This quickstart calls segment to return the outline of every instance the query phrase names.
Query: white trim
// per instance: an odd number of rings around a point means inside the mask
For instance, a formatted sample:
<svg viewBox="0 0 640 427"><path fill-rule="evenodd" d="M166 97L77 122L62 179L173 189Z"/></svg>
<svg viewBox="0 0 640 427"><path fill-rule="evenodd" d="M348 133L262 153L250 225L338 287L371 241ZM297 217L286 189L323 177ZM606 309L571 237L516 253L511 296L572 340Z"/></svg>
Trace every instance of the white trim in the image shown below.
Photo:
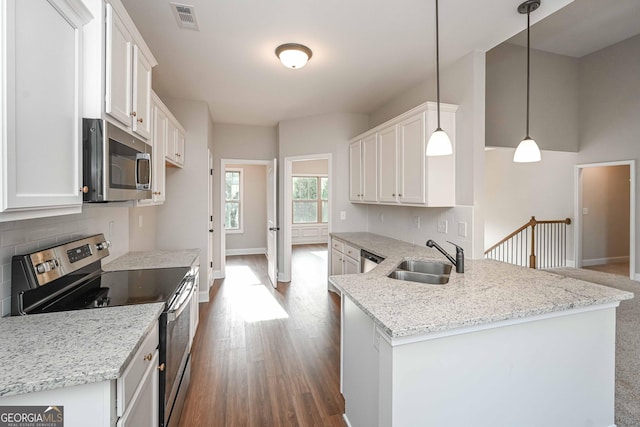
<svg viewBox="0 0 640 427"><path fill-rule="evenodd" d="M200 303L204 303L209 302L209 292L203 290L198 293L198 302Z"/></svg>
<svg viewBox="0 0 640 427"><path fill-rule="evenodd" d="M267 248L244 248L242 249L226 249L226 256L252 255L266 255Z"/></svg>
<svg viewBox="0 0 640 427"><path fill-rule="evenodd" d="M575 261L573 260L565 260L566 266L567 267L571 268L575 268Z"/></svg>
<svg viewBox="0 0 640 427"><path fill-rule="evenodd" d="M219 270L214 270L213 273L212 282L213 284L213 280L218 279L224 279L225 277L225 275L223 271Z"/></svg>
<svg viewBox="0 0 640 427"><path fill-rule="evenodd" d="M612 264L625 262L629 262L629 256L621 256L619 257L609 257L605 258L587 259L583 259L582 263L583 267L586 266L590 266L606 264Z"/></svg>
<svg viewBox="0 0 640 427"><path fill-rule="evenodd" d="M345 412L342 416L342 417L344 421L347 426L348 427L352 427L352 426L349 421L347 416Z"/></svg>
<svg viewBox="0 0 640 427"><path fill-rule="evenodd" d="M291 282L292 233L292 186L291 184L293 175L292 170L292 163L296 161L326 159L328 163L329 190L328 201L328 210L329 216L327 226L330 235L332 228L332 202L334 179L332 179L332 153L324 153L320 154L313 154L301 156L290 156L284 158L283 204L284 208L283 216L284 216L282 224L284 229L283 236L283 271L279 272L278 276L278 280L284 282Z"/></svg>
<svg viewBox="0 0 640 427"><path fill-rule="evenodd" d="M629 277L633 280L636 276L636 191L636 183L635 160L618 161L575 165L574 182L574 259L576 268L581 268L584 262L582 258L582 182L581 175L582 169L593 167L622 166L628 165L630 169L630 192L629 245Z"/></svg>
<svg viewBox="0 0 640 427"><path fill-rule="evenodd" d="M220 230L224 230L225 220L224 210L225 202L225 171L227 165L262 165L269 166L273 165L273 160L236 159L222 158L220 160L220 201L219 224ZM214 271L214 278L224 278L226 265L225 257L226 253L226 232L220 234L220 245L219 249L220 263L220 271Z"/></svg>

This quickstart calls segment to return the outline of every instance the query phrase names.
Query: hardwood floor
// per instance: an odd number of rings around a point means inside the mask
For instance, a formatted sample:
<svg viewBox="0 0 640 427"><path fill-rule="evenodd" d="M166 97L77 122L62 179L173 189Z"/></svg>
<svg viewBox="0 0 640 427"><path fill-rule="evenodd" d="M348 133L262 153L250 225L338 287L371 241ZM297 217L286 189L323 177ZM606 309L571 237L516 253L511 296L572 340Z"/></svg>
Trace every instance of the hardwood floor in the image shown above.
<svg viewBox="0 0 640 427"><path fill-rule="evenodd" d="M293 246L292 282L279 284L274 290L267 279L265 256L236 256L227 258L225 280L216 280L211 292L210 303L200 305L200 322L192 351L191 383L179 427L203 426L343 426L344 401L339 390L340 333L340 298L326 290L327 266L327 245Z"/></svg>
<svg viewBox="0 0 640 427"><path fill-rule="evenodd" d="M584 266L581 268L596 271L620 275L622 276L629 277L629 262L623 262L619 263L613 263L603 264L591 266Z"/></svg>

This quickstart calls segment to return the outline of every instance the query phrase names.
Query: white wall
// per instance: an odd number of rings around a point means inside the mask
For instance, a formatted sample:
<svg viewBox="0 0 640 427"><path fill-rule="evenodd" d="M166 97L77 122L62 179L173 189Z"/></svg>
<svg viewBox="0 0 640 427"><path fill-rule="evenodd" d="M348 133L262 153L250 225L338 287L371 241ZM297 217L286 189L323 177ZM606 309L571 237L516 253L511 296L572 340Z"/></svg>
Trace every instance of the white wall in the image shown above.
<svg viewBox="0 0 640 427"><path fill-rule="evenodd" d="M582 209L588 209L588 214L582 214L582 227L583 231L582 248L583 265L596 265L628 259L629 255L629 222L630 218L629 189L630 169L628 165L585 168L582 171Z"/></svg>
<svg viewBox="0 0 640 427"><path fill-rule="evenodd" d="M398 217L401 224L401 229L411 229L414 216L421 216L421 234L399 233L410 240L415 238L422 242L425 236L439 240L450 240L460 242L466 249L466 257L479 258L483 257L484 229L483 211L484 181L485 94L485 62L484 53L472 52L441 72L441 102L460 105L456 117L456 204L472 207L471 211L461 207L446 210L422 207L420 212L408 207L383 207L371 206L368 218L369 231L389 235L394 232L390 224L380 223L379 212L386 213L385 218ZM371 114L371 128L408 110L426 101L435 99L435 79L429 79L399 95ZM449 220L449 229L447 234L436 234L438 220ZM458 235L458 222L467 222L467 238Z"/></svg>
<svg viewBox="0 0 640 427"><path fill-rule="evenodd" d="M332 153L332 174L329 178L330 185L332 185L330 205L330 219L331 231L335 232L344 231L366 231L367 210L365 206L350 204L348 190L349 174L349 163L348 140L368 129L369 117L363 114L336 113L324 115L287 120L279 122L278 157L280 166L278 177L278 189L279 193L278 210L278 216L282 223L284 208L284 201L282 196L284 192L284 161L285 157ZM279 270L283 272L284 241L282 231L279 236L278 248ZM340 211L345 211L346 219L340 221Z"/></svg>
<svg viewBox="0 0 640 427"><path fill-rule="evenodd" d="M227 169L232 168L241 168L243 177L242 196L242 233L227 233L225 241L227 255L235 253L262 253L266 252L267 240L266 236L267 222L266 178L267 168L263 165L235 164L227 164Z"/></svg>
<svg viewBox="0 0 640 427"><path fill-rule="evenodd" d="M638 77L640 74L640 36L636 36L584 57L580 60L580 150L577 161L582 164L622 160L635 160L637 166L640 161L640 88ZM636 265L640 267L640 236L636 237ZM640 196L636 197L636 212L640 214ZM636 230L640 230L640 215L636 214ZM638 183L640 168L636 167L636 183Z"/></svg>
<svg viewBox="0 0 640 427"><path fill-rule="evenodd" d="M134 207L129 209L129 223L130 251L148 251L155 250L157 245L157 223L156 206L145 206L141 207Z"/></svg>
<svg viewBox="0 0 640 427"><path fill-rule="evenodd" d="M578 123L579 59L531 49L531 91L530 114L530 135L539 145L541 149L578 152ZM487 52L486 69L486 146L515 147L525 137L526 129L526 47L504 43Z"/></svg>
<svg viewBox="0 0 640 427"><path fill-rule="evenodd" d="M220 187L220 175L221 159L270 160L277 158L277 129L273 126L256 126L216 123L212 123L212 142L210 146L214 157L214 185L213 189L214 205L214 226L216 230L222 214ZM221 250L220 234L217 230L214 234L214 269L219 271L221 267L222 255ZM280 163L277 168L282 169Z"/></svg>
<svg viewBox="0 0 640 427"><path fill-rule="evenodd" d="M328 161L325 159L317 159L311 160L296 161L292 163L292 174L313 174L324 175L328 174Z"/></svg>
<svg viewBox="0 0 640 427"><path fill-rule="evenodd" d="M209 172L207 151L209 142L210 116L207 104L203 102L171 98L165 98L164 102L186 131L185 142L185 159L183 168L166 168L166 202L156 208L157 248L163 250L190 249L199 249L201 266L206 265L208 246L208 188ZM208 277L208 268L201 268L200 273L201 293L207 293L213 278Z"/></svg>
<svg viewBox="0 0 640 427"><path fill-rule="evenodd" d="M485 248L488 248L530 220L531 216L535 216L538 220L549 220L574 218L574 168L578 153L543 151L541 162L524 164L512 162L514 148L497 148L485 151L486 188L485 199ZM573 239L574 225L567 227L567 251L568 259L573 259Z"/></svg>
<svg viewBox="0 0 640 427"><path fill-rule="evenodd" d="M68 215L37 219L0 223L0 259L1 283L0 287L1 315L5 316L10 314L11 306L11 259L13 255L23 254L64 242L94 234L103 233L111 242L110 255L102 261L106 264L129 251L129 221L128 208L114 205L105 206L91 205L84 205L82 214Z"/></svg>

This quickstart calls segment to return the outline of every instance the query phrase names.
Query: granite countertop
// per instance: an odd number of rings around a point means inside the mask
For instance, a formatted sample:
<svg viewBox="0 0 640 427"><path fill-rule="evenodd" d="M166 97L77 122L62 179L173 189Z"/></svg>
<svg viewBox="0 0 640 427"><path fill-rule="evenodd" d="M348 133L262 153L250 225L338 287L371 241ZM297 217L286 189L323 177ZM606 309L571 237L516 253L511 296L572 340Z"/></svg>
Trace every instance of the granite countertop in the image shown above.
<svg viewBox="0 0 640 427"><path fill-rule="evenodd" d="M121 375L164 308L164 303L146 304L73 311L4 318L0 319L0 367L0 397L116 379Z"/></svg>
<svg viewBox="0 0 640 427"><path fill-rule="evenodd" d="M371 317L390 338L406 337L473 326L578 308L617 302L633 298L632 293L542 271L521 267L492 260L465 260L465 274L457 274L453 268L448 283L444 285L431 285L392 279L386 276L405 259L428 260L449 263L436 249L419 246L371 233L331 233L332 236L386 258L369 273L334 276L330 276L330 282Z"/></svg>
<svg viewBox="0 0 640 427"><path fill-rule="evenodd" d="M188 250L157 251L129 252L103 265L103 270L107 271L130 270L160 268L189 267L198 259L200 250L198 249L186 249Z"/></svg>

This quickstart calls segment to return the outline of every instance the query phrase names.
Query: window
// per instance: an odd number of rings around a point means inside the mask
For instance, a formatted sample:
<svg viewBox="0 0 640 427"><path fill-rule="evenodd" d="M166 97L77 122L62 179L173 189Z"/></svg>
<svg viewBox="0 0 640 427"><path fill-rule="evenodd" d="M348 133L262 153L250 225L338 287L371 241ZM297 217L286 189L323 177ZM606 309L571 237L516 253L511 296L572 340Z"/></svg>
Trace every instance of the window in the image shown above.
<svg viewBox="0 0 640 427"><path fill-rule="evenodd" d="M293 205L293 224L318 223L328 223L328 178L319 176L293 176L293 189L292 193Z"/></svg>
<svg viewBox="0 0 640 427"><path fill-rule="evenodd" d="M242 169L225 169L225 229L227 233L242 233L242 193L243 189L242 182Z"/></svg>

